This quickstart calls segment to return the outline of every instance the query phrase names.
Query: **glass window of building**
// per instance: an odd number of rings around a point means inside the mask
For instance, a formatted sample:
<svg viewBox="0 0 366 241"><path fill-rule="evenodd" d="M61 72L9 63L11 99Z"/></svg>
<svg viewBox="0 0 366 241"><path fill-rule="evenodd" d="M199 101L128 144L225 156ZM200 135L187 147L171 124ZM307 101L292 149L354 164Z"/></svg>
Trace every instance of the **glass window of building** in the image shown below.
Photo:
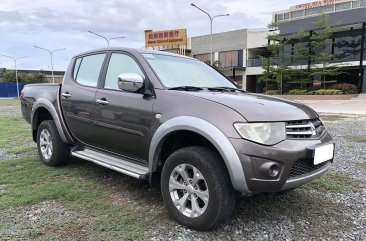
<svg viewBox="0 0 366 241"><path fill-rule="evenodd" d="M292 55L293 61L293 63L296 64L306 65L308 61L309 43L307 42L301 42L303 43L297 42L299 43L294 43L293 52L293 57Z"/></svg>
<svg viewBox="0 0 366 241"><path fill-rule="evenodd" d="M336 55L336 59L340 61L359 61L361 49L362 41L361 35L357 35L355 36L351 36L339 37L335 38L334 45L334 52Z"/></svg>
<svg viewBox="0 0 366 241"><path fill-rule="evenodd" d="M293 47L292 44L285 44L283 48L283 57L282 59L285 64L288 64L292 62Z"/></svg>
<svg viewBox="0 0 366 241"><path fill-rule="evenodd" d="M220 52L219 55L219 61L221 65L221 67L237 67L238 65L239 55L239 51L229 51L225 52Z"/></svg>
<svg viewBox="0 0 366 241"><path fill-rule="evenodd" d="M210 62L210 58L211 54L209 53L205 54L201 54L193 55L193 57L203 62L208 63Z"/></svg>
<svg viewBox="0 0 366 241"><path fill-rule="evenodd" d="M343 3L339 3L335 5L335 11L340 11L344 10L351 9L351 2L347 2Z"/></svg>
<svg viewBox="0 0 366 241"><path fill-rule="evenodd" d="M283 14L277 14L276 17L276 21L280 21L283 20L283 16L284 18Z"/></svg>
<svg viewBox="0 0 366 241"><path fill-rule="evenodd" d="M366 0L356 0L358 1L353 1L352 4L352 8L354 8L365 7L366 5Z"/></svg>
<svg viewBox="0 0 366 241"><path fill-rule="evenodd" d="M356 1L353 1L352 4L352 8L356 8L360 7L360 0Z"/></svg>
<svg viewBox="0 0 366 241"><path fill-rule="evenodd" d="M323 46L315 47L313 50L314 57L312 58L312 62L314 63L318 63L322 62L322 61L326 54L327 55L333 54L332 53L332 39L326 39L324 42ZM331 59L327 59L327 61L331 61ZM324 45L325 47L325 48L323 47ZM325 55L323 55L324 53Z"/></svg>
<svg viewBox="0 0 366 241"><path fill-rule="evenodd" d="M284 20L288 20L290 17L290 13L284 13Z"/></svg>
<svg viewBox="0 0 366 241"><path fill-rule="evenodd" d="M334 5L328 5L326 6L319 7L308 9L306 9L305 14L307 16L319 14L324 13L333 12L334 10Z"/></svg>
<svg viewBox="0 0 366 241"><path fill-rule="evenodd" d="M297 18L305 16L304 15L304 10L297 10L299 11L295 11L291 12L291 18Z"/></svg>

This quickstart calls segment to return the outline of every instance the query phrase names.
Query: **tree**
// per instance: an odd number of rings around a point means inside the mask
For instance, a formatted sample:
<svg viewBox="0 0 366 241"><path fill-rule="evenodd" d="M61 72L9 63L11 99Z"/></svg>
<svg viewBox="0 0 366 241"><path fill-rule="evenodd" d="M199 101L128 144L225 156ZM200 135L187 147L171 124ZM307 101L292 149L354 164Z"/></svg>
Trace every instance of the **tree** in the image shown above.
<svg viewBox="0 0 366 241"><path fill-rule="evenodd" d="M4 80L7 82L16 82L16 76L15 71L11 70L5 70L4 74L3 75Z"/></svg>
<svg viewBox="0 0 366 241"><path fill-rule="evenodd" d="M282 94L283 90L283 83L287 76L286 74L289 70L288 59L286 55L287 54L284 50L284 47L287 43L289 41L281 37L279 33L275 33L267 36L268 44L265 46L270 56L265 57L261 56L262 62L262 68L264 69L263 74L259 79L259 81L266 81L266 86L271 82L277 82L279 89L279 93ZM275 26L273 23L268 26L272 28Z"/></svg>
<svg viewBox="0 0 366 241"><path fill-rule="evenodd" d="M310 75L314 77L320 76L324 90L326 87L327 77L336 76L341 73L339 66L330 62L337 57L337 54L332 54L330 50L332 46L332 42L331 39L333 34L334 28L328 25L328 15L323 14L318 21L314 23L314 26L317 30L313 32L312 36L310 38L311 54L312 62L313 62Z"/></svg>
<svg viewBox="0 0 366 241"><path fill-rule="evenodd" d="M39 72L27 73L19 73L18 71L18 82L23 83L42 83L46 82L46 78L44 74ZM16 82L16 75L14 70L5 70L4 74L3 75L4 80L8 82Z"/></svg>
<svg viewBox="0 0 366 241"><path fill-rule="evenodd" d="M309 72L307 68L305 69L304 70L303 65L307 64L307 63L309 56L309 33L304 31L305 30L300 30L294 34L292 40L296 41L295 42L294 46L293 51L292 61L293 65L299 65L299 67L294 67L290 72L292 78L293 75L293 83L300 83L300 88L302 89L304 84L306 84L310 82L309 76Z"/></svg>

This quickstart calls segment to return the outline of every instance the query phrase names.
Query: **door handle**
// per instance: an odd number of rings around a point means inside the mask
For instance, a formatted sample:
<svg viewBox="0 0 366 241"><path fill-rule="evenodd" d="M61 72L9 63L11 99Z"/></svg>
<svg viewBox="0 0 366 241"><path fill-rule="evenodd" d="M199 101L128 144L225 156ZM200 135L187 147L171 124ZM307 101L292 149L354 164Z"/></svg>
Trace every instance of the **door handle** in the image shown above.
<svg viewBox="0 0 366 241"><path fill-rule="evenodd" d="M66 98L70 98L71 96L67 90L66 92L62 93L62 96Z"/></svg>
<svg viewBox="0 0 366 241"><path fill-rule="evenodd" d="M110 103L104 98L100 99L98 99L97 98L96 103L103 105L107 105Z"/></svg>

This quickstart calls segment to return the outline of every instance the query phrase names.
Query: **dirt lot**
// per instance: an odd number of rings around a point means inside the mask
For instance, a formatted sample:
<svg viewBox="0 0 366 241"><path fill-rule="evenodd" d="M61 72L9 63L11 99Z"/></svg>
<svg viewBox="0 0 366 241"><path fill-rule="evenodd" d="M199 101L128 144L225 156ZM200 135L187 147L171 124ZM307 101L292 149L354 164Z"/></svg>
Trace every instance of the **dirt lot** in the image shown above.
<svg viewBox="0 0 366 241"><path fill-rule="evenodd" d="M366 116L322 116L323 120L336 141L336 150L335 163L326 175L312 183L280 196L266 195L241 198L235 213L231 219L213 232L199 232L182 227L170 219L165 211L159 190L150 187L145 183L79 159L71 159L69 165L59 168L52 168L42 165L36 153L36 147L31 139L30 126L22 119L16 100L0 100L0 240L186 240L316 240L320 239L331 240L366 240Z"/></svg>

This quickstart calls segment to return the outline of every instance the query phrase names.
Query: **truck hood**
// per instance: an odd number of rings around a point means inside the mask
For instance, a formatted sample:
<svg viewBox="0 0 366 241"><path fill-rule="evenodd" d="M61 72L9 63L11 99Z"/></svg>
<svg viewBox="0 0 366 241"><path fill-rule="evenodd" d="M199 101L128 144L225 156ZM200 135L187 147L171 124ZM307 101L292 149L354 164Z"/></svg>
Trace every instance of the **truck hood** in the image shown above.
<svg viewBox="0 0 366 241"><path fill-rule="evenodd" d="M310 119L318 118L318 114L308 106L300 103L266 95L248 93L236 92L206 92L203 91L199 92L184 92L185 94L212 101L226 106L236 111L244 117L249 122L288 121Z"/></svg>

